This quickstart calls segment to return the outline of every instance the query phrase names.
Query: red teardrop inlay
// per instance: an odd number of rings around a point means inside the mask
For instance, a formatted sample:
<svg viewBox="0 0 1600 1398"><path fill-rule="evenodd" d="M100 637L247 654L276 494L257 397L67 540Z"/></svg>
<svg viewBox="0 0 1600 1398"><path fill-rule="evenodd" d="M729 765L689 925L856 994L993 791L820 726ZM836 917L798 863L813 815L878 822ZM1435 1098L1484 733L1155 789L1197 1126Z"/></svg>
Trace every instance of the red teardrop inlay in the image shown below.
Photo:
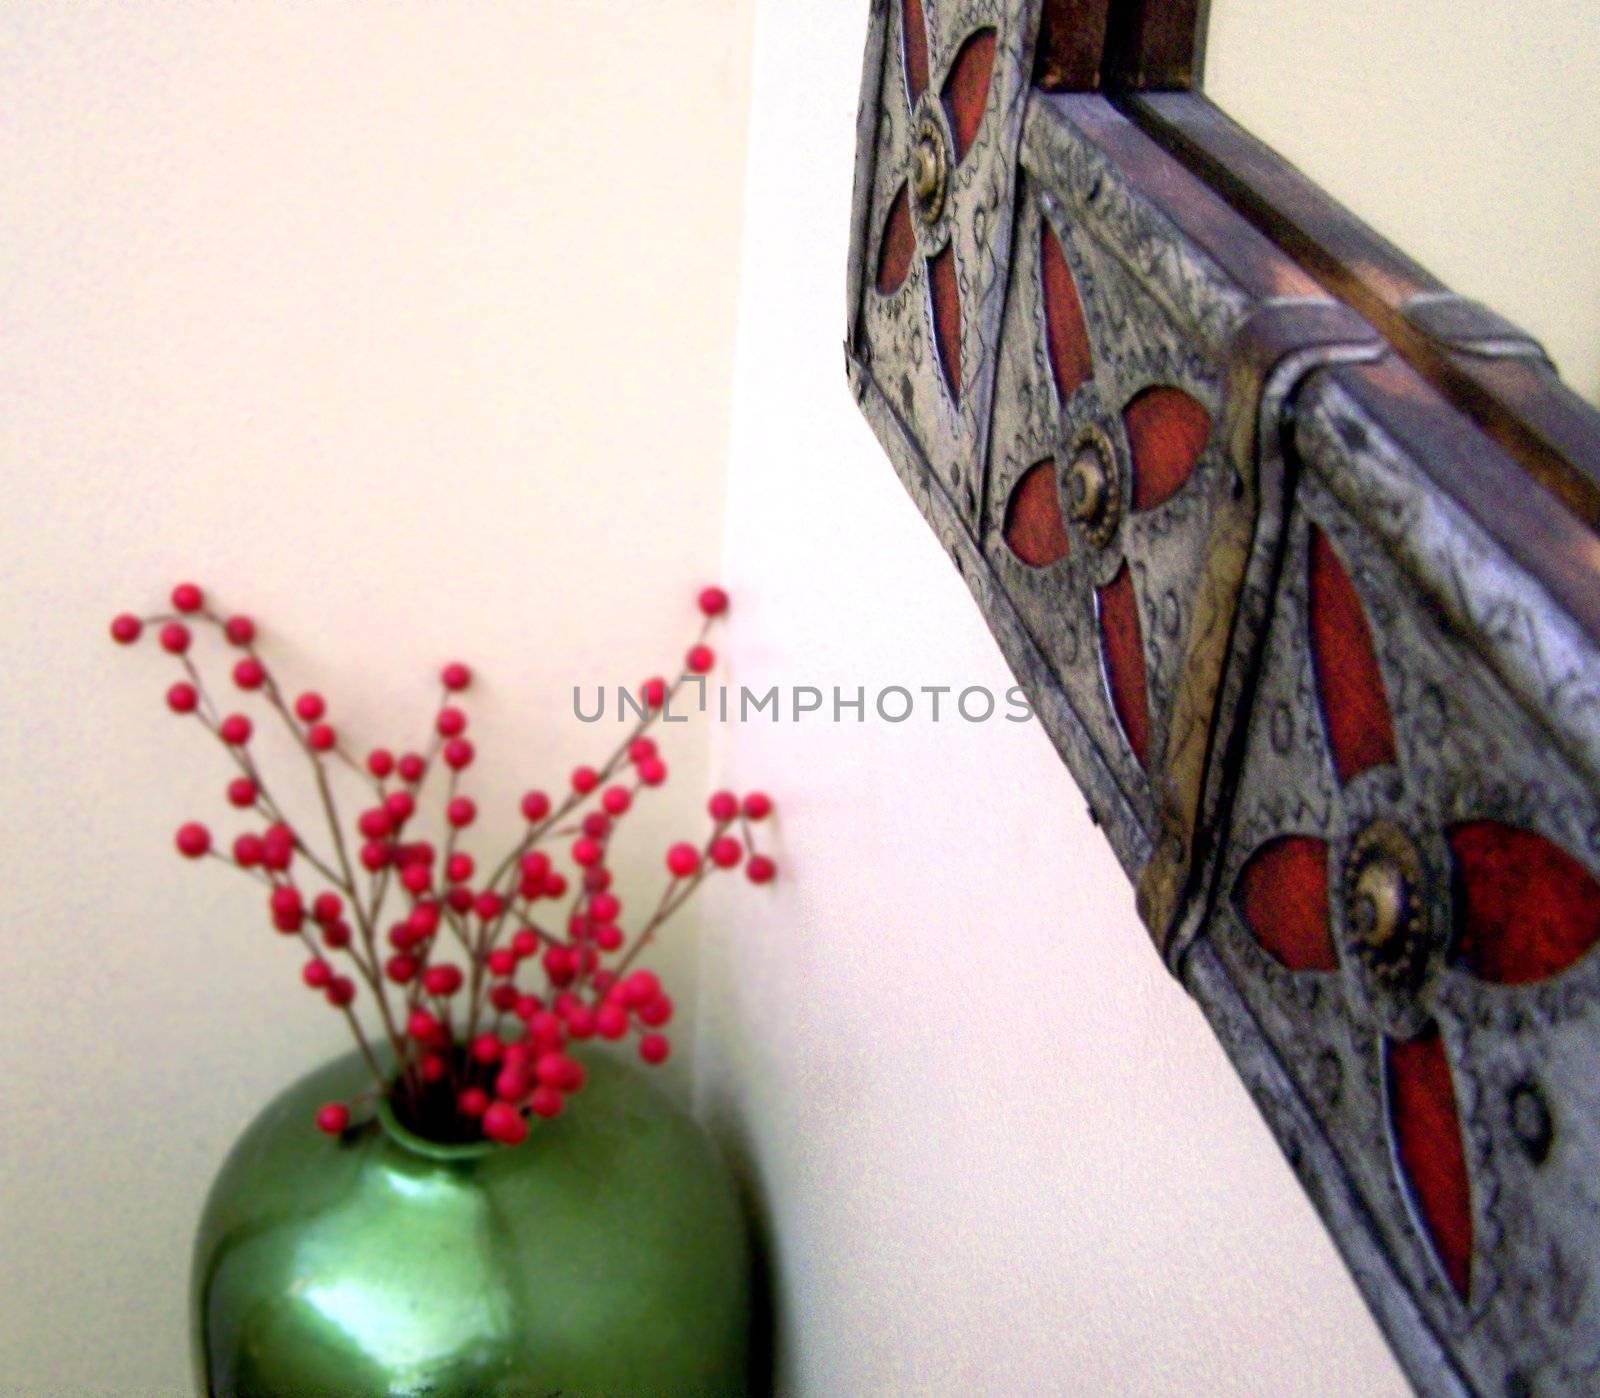
<svg viewBox="0 0 1600 1398"><path fill-rule="evenodd" d="M1312 527L1309 570L1309 622L1311 651L1323 718L1338 778L1343 784L1373 766L1394 763L1396 752L1390 712L1365 613L1347 572L1322 529Z"/></svg>
<svg viewBox="0 0 1600 1398"><path fill-rule="evenodd" d="M1579 862L1554 843L1532 832L1490 820L1453 825L1446 832L1453 859L1453 905L1456 934L1455 959L1479 978L1502 984L1525 984L1548 978L1570 967L1600 940L1600 885Z"/></svg>
<svg viewBox="0 0 1600 1398"><path fill-rule="evenodd" d="M904 282L908 274L915 247L915 236L911 218L907 188L903 184L892 202L881 239L876 284L879 292L886 295L896 291Z"/></svg>
<svg viewBox="0 0 1600 1398"><path fill-rule="evenodd" d="M1057 237L1047 221L1041 216L1040 267L1048 355L1059 399L1063 404L1090 377L1091 359L1087 327L1076 285Z"/></svg>
<svg viewBox="0 0 1600 1398"><path fill-rule="evenodd" d="M954 260L951 248L948 244L928 262L935 332L940 359L952 398L959 402L962 389L961 346L961 307Z"/></svg>
<svg viewBox="0 0 1600 1398"><path fill-rule="evenodd" d="M958 54L944 88L943 96L954 142L954 157L957 164L962 160L975 139L985 110L995 56L996 38L994 29L986 28L977 31L966 40Z"/></svg>
<svg viewBox="0 0 1600 1398"><path fill-rule="evenodd" d="M1096 591L1104 672L1113 707L1128 744L1140 765L1146 767L1150 724L1145 660L1136 594L1127 563L1123 563L1113 581Z"/></svg>
<svg viewBox="0 0 1600 1398"><path fill-rule="evenodd" d="M1170 386L1156 386L1141 391L1124 407L1123 418L1132 457L1132 509L1148 510L1167 501L1187 482L1210 435L1212 421L1206 409L1186 392Z"/></svg>
<svg viewBox="0 0 1600 1398"><path fill-rule="evenodd" d="M1234 893L1242 918L1265 951L1290 970L1329 972L1339 969L1329 923L1327 843L1319 838L1293 835L1272 839L1254 852L1240 873Z"/></svg>
<svg viewBox="0 0 1600 1398"><path fill-rule="evenodd" d="M1386 1041L1389 1110L1397 1160L1410 1190L1413 1204L1445 1273L1457 1293L1464 1298L1469 1294L1473 1230L1470 1183L1450 1067L1438 1030L1432 1027L1420 1037L1406 1042Z"/></svg>
<svg viewBox="0 0 1600 1398"><path fill-rule="evenodd" d="M1054 459L1046 459L1029 468L1013 488L1006 510L1003 537L1012 553L1030 567L1041 568L1049 566L1070 555L1070 541L1062 515Z"/></svg>
<svg viewBox="0 0 1600 1398"><path fill-rule="evenodd" d="M928 86L928 70L929 66L926 23L921 0L902 0L902 24L904 64L909 101L914 105Z"/></svg>

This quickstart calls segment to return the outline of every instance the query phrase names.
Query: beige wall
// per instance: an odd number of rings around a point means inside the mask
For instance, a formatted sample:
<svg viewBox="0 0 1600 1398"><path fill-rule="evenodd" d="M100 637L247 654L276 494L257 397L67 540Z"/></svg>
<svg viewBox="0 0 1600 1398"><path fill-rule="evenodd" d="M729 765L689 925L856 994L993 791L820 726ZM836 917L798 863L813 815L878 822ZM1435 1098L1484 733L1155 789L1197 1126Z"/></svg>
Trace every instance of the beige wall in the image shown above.
<svg viewBox="0 0 1600 1398"><path fill-rule="evenodd" d="M219 809L224 760L160 707L168 674L154 653L120 653L104 637L113 611L155 603L174 579L193 574L268 621L292 673L321 682L353 732L407 735L424 723L438 660L459 652L481 666L479 751L500 765L479 787L502 835L524 780L556 781L600 741L566 717L574 680L630 683L677 660L693 629L692 592L718 566L749 38L745 0L488 4L8 5L0 8L0 471L6 718L0 726L0 1053L0 1392L174 1394L187 1388L185 1301L188 1244L205 1185L233 1136L274 1089L341 1043L340 1024L294 981L299 963L221 866L185 867L169 843L179 820ZM699 811L706 781L702 744L684 740L674 809ZM677 822L660 817L636 840L650 870ZM678 965L682 1002L692 1001L691 966Z"/></svg>
<svg viewBox="0 0 1600 1398"><path fill-rule="evenodd" d="M1574 389L1600 405L1600 111L1597 103L1600 6L1589 0L1517 0L1515 4L1441 0L1212 0L1207 87L1217 102L1456 290L1484 301L1536 334Z"/></svg>

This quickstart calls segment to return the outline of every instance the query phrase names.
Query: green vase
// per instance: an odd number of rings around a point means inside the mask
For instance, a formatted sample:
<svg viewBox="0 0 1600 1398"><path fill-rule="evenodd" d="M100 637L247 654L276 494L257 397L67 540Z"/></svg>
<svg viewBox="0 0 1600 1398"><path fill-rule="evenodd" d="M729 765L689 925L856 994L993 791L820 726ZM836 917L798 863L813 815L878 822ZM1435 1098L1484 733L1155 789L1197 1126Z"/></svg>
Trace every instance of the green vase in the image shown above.
<svg viewBox="0 0 1600 1398"><path fill-rule="evenodd" d="M702 1129L631 1065L594 1051L582 1055L589 1081L560 1117L534 1126L522 1146L436 1146L409 1133L386 1113L333 1139L317 1131L312 1118L320 1102L351 1098L370 1081L354 1053L303 1078L262 1111L236 1144L210 1191L195 1245L191 1290L194 1357L200 1389L210 1394L308 1395L721 1395L747 1392L752 1256L731 1175Z"/></svg>

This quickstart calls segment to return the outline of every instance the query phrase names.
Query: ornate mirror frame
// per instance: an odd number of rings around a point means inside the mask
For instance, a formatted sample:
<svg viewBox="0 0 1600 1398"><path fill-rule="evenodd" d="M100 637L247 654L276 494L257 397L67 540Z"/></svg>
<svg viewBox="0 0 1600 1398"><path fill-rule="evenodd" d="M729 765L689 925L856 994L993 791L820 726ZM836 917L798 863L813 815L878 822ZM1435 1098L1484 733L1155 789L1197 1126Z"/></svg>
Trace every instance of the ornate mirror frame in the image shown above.
<svg viewBox="0 0 1600 1398"><path fill-rule="evenodd" d="M1204 1012L1313 1201L1407 1373L1425 1393L1594 1392L1600 1366L1600 734L1600 417L1562 384L1536 341L1483 306L1456 296L1209 103L1201 92L1205 0L873 0L860 113L845 347L851 388L898 473L962 574L1129 876L1155 947Z"/></svg>

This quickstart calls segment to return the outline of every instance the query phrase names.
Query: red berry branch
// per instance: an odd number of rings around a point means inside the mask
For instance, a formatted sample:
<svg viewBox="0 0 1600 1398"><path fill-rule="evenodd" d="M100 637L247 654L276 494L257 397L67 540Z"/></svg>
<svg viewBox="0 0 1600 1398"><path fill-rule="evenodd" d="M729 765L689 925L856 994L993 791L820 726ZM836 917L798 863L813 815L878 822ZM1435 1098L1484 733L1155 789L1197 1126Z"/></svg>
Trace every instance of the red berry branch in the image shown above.
<svg viewBox="0 0 1600 1398"><path fill-rule="evenodd" d="M463 787L477 757L460 697L472 684L471 670L457 661L442 667L441 696L428 741L415 751L373 747L360 760L328 717L327 701L314 690L288 696L259 651L254 621L214 610L199 587L186 582L173 590L169 613L119 616L110 624L113 640L131 646L150 627L182 673L165 694L169 710L200 722L237 768L224 790L228 804L251 822L222 850L202 822L180 825L174 843L185 858L215 858L262 885L270 926L304 947L301 981L343 1015L373 1075L402 1121L434 1140L520 1142L532 1117L553 1118L584 1084L584 1067L567 1051L575 1042L633 1040L644 1063L664 1063L674 1005L654 974L633 964L709 875L742 867L752 884L771 881L776 865L756 850L753 826L769 817L773 803L762 793L716 792L708 802L709 830L699 842L679 841L665 852L667 880L655 907L630 930L612 885L611 842L642 794L664 785L669 771L649 732L687 678L703 676L716 662L705 636L729 604L720 587L700 592L701 629L676 682L653 676L639 688L641 715L604 763L574 768L564 795L531 790L519 802L524 832L499 861L484 865L462 845L479 815ZM254 758L255 721L244 712L223 712L192 654L197 630L213 631L236 654L231 685L283 725L304 756L327 829L317 840L287 817ZM442 827L435 841L422 837L424 786L442 772ZM333 777L336 764L367 796L348 829L341 818ZM318 1110L317 1126L334 1135L349 1129L351 1104L333 1102ZM387 1075L356 1009L369 1005L395 1066ZM556 865L562 853L572 866L571 878Z"/></svg>

